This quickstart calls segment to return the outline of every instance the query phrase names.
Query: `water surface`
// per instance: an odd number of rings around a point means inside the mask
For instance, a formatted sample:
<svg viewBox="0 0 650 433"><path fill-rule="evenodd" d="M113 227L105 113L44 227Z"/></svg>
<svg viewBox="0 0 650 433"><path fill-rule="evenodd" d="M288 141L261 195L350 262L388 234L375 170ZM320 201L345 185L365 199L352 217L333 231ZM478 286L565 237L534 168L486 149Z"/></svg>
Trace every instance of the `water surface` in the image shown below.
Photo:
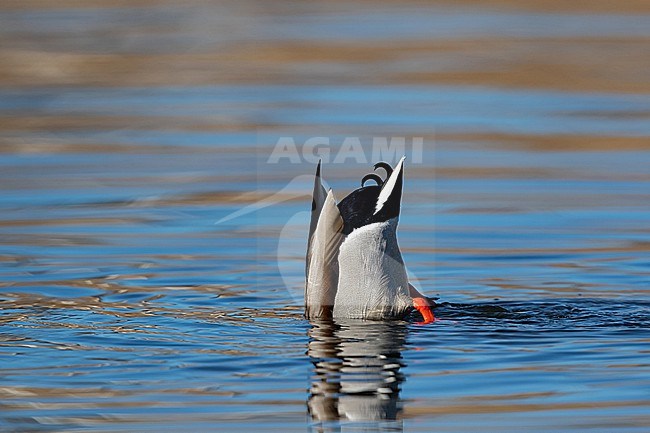
<svg viewBox="0 0 650 433"><path fill-rule="evenodd" d="M601 1L586 2L580 11L565 4L502 1L425 4L418 2L248 2L190 3L183 7L162 1L111 4L97 0L90 2L6 2L0 16L0 431L262 431L647 432L650 426L650 102L647 76L648 12L644 2L622 2L615 12ZM411 274L425 293L439 298L435 324L354 322L310 323L301 316L304 255L309 183L299 176L314 173L312 163L268 162L278 137L328 136L333 160L346 136L361 137L366 151L340 164L324 164L324 176L341 199L371 169L371 137L422 137L425 143L421 164L408 155L399 240ZM272 194L278 203L262 209L254 205ZM226 218L250 204L253 211Z"/></svg>

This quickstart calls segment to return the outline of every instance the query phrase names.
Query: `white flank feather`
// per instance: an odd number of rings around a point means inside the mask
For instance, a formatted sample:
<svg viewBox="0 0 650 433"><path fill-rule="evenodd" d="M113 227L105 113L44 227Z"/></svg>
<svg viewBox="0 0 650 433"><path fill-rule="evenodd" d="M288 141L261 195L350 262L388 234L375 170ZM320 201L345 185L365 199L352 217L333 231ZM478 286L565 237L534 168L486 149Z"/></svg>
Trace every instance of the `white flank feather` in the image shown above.
<svg viewBox="0 0 650 433"><path fill-rule="evenodd" d="M338 260L339 247L344 238L342 232L344 223L337 206L332 190L330 190L325 199L309 248L307 259L307 280L305 290L305 302L306 314L308 318L315 318L322 317L334 304L338 279Z"/></svg>
<svg viewBox="0 0 650 433"><path fill-rule="evenodd" d="M409 293L408 280L396 237L397 217L385 222L370 224L354 230L342 243L339 250L338 263L339 267L338 284L334 306L334 318L352 318L377 320L398 318L407 312L412 303Z"/></svg>

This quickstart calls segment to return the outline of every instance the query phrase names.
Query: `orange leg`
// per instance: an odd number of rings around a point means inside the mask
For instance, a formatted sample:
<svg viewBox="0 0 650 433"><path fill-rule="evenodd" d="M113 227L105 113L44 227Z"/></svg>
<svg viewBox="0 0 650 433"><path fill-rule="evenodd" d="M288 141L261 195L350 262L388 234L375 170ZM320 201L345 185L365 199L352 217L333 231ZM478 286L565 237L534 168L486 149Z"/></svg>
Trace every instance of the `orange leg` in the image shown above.
<svg viewBox="0 0 650 433"><path fill-rule="evenodd" d="M423 322L420 322L420 324L427 324L431 323L435 321L435 317L429 303L426 298L420 297L413 297L413 303L414 307L419 311L423 318Z"/></svg>

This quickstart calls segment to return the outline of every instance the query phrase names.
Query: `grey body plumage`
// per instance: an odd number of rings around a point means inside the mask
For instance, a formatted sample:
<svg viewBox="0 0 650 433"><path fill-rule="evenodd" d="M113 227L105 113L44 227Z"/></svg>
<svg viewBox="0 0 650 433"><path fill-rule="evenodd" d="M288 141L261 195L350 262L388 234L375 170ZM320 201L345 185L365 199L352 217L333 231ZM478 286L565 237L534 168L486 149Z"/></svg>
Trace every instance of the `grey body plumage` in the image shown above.
<svg viewBox="0 0 650 433"><path fill-rule="evenodd" d="M319 163L315 180L306 267L305 313L308 318L370 319L377 320L403 318L412 308L412 288L409 284L396 233L401 203L404 157L393 170L387 163L378 163L375 168L384 168L388 174L385 182L376 176L365 176L361 187L350 194L337 205L332 191L325 193L321 180ZM365 180L376 180L378 186L364 186Z"/></svg>

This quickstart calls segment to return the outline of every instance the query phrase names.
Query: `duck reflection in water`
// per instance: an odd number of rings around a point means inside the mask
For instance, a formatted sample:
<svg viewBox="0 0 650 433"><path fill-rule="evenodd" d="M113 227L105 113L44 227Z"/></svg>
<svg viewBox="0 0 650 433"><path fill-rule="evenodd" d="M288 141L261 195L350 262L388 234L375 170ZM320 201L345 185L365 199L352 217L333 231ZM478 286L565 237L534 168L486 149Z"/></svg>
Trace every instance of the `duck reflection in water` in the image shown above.
<svg viewBox="0 0 650 433"><path fill-rule="evenodd" d="M328 421L352 421L369 423L368 428L379 429L402 430L402 423L399 419L402 405L399 395L404 376L400 370L404 366L401 353L404 348L407 329L405 322L341 321L311 321L309 333L308 354L314 366L308 403L308 409L313 421L317 421L318 431L338 431L338 423L328 423Z"/></svg>

